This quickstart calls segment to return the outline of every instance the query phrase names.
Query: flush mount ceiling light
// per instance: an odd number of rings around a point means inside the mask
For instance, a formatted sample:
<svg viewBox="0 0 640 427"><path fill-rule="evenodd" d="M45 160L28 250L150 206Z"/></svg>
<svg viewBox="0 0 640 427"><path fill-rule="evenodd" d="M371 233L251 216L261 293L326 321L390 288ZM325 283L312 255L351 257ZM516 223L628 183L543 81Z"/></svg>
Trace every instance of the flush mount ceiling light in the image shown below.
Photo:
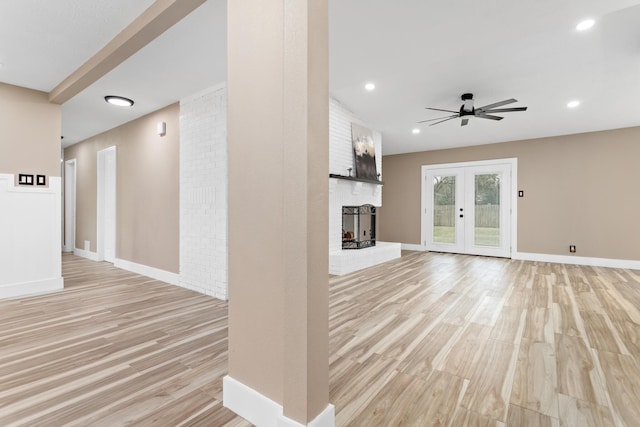
<svg viewBox="0 0 640 427"><path fill-rule="evenodd" d="M128 98L119 96L115 96L109 95L111 96L105 96L104 98L106 102L113 105L125 107L129 107L133 105L134 101Z"/></svg>
<svg viewBox="0 0 640 427"><path fill-rule="evenodd" d="M580 102L576 100L572 100L574 101L570 101L567 105L568 108L575 108L579 106L580 104Z"/></svg>
<svg viewBox="0 0 640 427"><path fill-rule="evenodd" d="M373 91L375 88L376 87L374 83L368 83L365 85L365 89L368 91Z"/></svg>
<svg viewBox="0 0 640 427"><path fill-rule="evenodd" d="M413 134L419 134L421 132L420 129L416 128L415 127L412 131Z"/></svg>
<svg viewBox="0 0 640 427"><path fill-rule="evenodd" d="M595 24L595 20L593 19L587 19L581 22L576 26L576 30L580 31L584 31L590 29Z"/></svg>

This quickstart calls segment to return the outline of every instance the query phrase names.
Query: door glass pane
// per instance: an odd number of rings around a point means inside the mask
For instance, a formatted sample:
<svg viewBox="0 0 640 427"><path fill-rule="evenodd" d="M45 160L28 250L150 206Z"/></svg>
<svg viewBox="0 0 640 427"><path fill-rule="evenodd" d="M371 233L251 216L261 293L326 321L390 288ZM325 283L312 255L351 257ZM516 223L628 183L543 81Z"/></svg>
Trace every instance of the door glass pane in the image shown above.
<svg viewBox="0 0 640 427"><path fill-rule="evenodd" d="M475 209L474 242L475 245L489 246L500 246L500 174L479 174L475 176Z"/></svg>
<svg viewBox="0 0 640 427"><path fill-rule="evenodd" d="M456 225L455 216L455 176L434 176L434 180L433 184L434 188L434 193L433 231L433 243L456 243L456 236L455 229Z"/></svg>

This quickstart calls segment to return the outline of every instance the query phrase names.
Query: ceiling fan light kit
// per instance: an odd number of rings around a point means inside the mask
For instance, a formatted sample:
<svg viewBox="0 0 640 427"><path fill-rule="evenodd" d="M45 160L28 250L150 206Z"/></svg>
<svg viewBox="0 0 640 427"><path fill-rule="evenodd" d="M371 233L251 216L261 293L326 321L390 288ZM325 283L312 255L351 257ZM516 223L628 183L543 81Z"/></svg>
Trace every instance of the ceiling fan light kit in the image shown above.
<svg viewBox="0 0 640 427"><path fill-rule="evenodd" d="M480 118L498 121L503 119L503 117L494 115L497 113L501 113L522 111L526 111L528 107L498 108L518 101L513 98L476 108L474 106L473 93L464 93L461 97L463 103L458 111L427 107L425 108L430 110L448 112L453 114L448 116L420 121L417 123L435 122L430 124L430 126L461 117L461 126L466 126L471 118Z"/></svg>

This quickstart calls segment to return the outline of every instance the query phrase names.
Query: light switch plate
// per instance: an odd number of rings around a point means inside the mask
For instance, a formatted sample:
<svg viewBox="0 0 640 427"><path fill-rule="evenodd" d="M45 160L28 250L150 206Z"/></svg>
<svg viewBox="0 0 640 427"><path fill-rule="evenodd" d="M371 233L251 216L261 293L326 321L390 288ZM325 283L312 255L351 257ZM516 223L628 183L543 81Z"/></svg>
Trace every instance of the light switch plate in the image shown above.
<svg viewBox="0 0 640 427"><path fill-rule="evenodd" d="M30 174L19 174L18 177L18 184L23 185L33 185L34 183L34 175Z"/></svg>

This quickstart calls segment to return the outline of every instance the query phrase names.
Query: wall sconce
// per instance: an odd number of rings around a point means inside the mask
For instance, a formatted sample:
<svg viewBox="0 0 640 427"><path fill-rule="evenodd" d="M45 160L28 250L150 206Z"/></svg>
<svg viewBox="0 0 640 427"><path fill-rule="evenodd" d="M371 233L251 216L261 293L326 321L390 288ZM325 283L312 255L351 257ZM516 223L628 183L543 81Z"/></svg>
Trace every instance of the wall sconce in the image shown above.
<svg viewBox="0 0 640 427"><path fill-rule="evenodd" d="M163 136L166 135L166 122L162 121L157 123L157 133L159 136Z"/></svg>

